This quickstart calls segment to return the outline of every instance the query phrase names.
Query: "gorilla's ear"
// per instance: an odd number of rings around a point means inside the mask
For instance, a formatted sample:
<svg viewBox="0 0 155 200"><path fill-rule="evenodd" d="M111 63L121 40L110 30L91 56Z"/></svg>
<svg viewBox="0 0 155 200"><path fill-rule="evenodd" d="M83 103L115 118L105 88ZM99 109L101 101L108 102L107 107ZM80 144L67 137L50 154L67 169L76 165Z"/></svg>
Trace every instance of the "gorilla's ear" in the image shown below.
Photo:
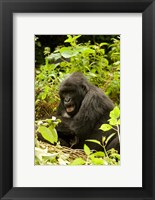
<svg viewBox="0 0 155 200"><path fill-rule="evenodd" d="M88 85L84 83L83 83L81 87L82 87L83 90L87 92L89 89Z"/></svg>

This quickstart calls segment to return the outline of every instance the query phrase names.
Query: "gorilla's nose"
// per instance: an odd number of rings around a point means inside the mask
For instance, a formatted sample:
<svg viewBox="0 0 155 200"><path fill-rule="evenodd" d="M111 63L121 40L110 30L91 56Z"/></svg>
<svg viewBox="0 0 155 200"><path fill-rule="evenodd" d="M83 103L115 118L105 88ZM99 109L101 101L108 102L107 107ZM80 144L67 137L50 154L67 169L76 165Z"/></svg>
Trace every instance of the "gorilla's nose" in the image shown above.
<svg viewBox="0 0 155 200"><path fill-rule="evenodd" d="M70 97L66 97L64 100L65 103L69 103L71 100L71 98Z"/></svg>

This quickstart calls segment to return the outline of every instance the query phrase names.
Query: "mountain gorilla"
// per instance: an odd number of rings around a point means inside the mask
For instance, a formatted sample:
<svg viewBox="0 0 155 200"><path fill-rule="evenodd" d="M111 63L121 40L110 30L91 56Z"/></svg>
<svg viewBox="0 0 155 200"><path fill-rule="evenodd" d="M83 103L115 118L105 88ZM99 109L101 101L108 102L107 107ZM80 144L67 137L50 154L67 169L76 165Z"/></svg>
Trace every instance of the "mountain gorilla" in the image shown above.
<svg viewBox="0 0 155 200"><path fill-rule="evenodd" d="M57 110L57 117L61 119L61 123L56 127L61 145L67 146L78 149L82 149L85 143L92 149L99 150L103 151L103 148L99 145L97 143L86 141L85 140L93 139L97 140L101 142L103 136L109 137L108 136L115 131L104 132L104 134L102 130L98 130L103 123L106 123L109 118L109 114L111 110L113 110L114 106L112 102L100 89L93 85L89 83L82 73L78 72L74 72L71 76L64 80L60 86L59 94L60 96L60 103ZM114 135L106 147L107 150L113 148L119 151L119 143L117 133Z"/></svg>

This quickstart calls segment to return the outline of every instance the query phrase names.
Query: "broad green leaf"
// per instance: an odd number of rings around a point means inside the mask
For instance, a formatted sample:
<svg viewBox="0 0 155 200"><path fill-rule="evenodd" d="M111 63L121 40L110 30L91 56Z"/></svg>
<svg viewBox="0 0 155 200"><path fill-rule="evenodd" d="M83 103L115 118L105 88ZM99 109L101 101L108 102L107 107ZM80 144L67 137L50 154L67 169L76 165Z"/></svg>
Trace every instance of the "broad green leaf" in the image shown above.
<svg viewBox="0 0 155 200"><path fill-rule="evenodd" d="M119 126L120 124L120 118L117 123L118 123Z"/></svg>
<svg viewBox="0 0 155 200"><path fill-rule="evenodd" d="M60 58L61 58L61 54L59 53L54 53L50 54L47 58L47 59L52 60L52 59L57 60Z"/></svg>
<svg viewBox="0 0 155 200"><path fill-rule="evenodd" d="M91 153L90 149L85 143L84 146L84 151L87 156L89 156Z"/></svg>
<svg viewBox="0 0 155 200"><path fill-rule="evenodd" d="M116 118L112 118L108 120L110 125L114 126L118 124L117 119Z"/></svg>
<svg viewBox="0 0 155 200"><path fill-rule="evenodd" d="M44 126L40 126L38 129L38 132L40 132L44 139L45 139L53 144L54 144L55 140L53 135L50 129Z"/></svg>
<svg viewBox="0 0 155 200"><path fill-rule="evenodd" d="M52 126L50 126L49 129L51 132L53 136L54 142L56 142L57 144L58 139L58 135L56 129Z"/></svg>
<svg viewBox="0 0 155 200"><path fill-rule="evenodd" d="M98 165L103 165L104 163L104 161L102 159L93 157L91 160L93 164Z"/></svg>
<svg viewBox="0 0 155 200"><path fill-rule="evenodd" d="M77 46L76 49L77 51L82 52L88 50L89 50L89 48L84 46Z"/></svg>
<svg viewBox="0 0 155 200"><path fill-rule="evenodd" d="M69 165L84 165L85 164L85 160L84 160L81 158L77 158Z"/></svg>
<svg viewBox="0 0 155 200"><path fill-rule="evenodd" d="M108 130L112 129L112 126L108 124L102 124L100 128L100 129L104 131L108 131Z"/></svg>
<svg viewBox="0 0 155 200"><path fill-rule="evenodd" d="M64 47L60 49L60 51L61 55L65 58L69 58L77 55L78 53L79 52L75 50L77 49L73 49L72 47Z"/></svg>
<svg viewBox="0 0 155 200"><path fill-rule="evenodd" d="M95 52L93 49L89 48L85 49L83 52L86 54L94 54Z"/></svg>
<svg viewBox="0 0 155 200"><path fill-rule="evenodd" d="M118 118L120 117L120 111L118 107L116 106L110 113L110 117L113 118L117 119Z"/></svg>

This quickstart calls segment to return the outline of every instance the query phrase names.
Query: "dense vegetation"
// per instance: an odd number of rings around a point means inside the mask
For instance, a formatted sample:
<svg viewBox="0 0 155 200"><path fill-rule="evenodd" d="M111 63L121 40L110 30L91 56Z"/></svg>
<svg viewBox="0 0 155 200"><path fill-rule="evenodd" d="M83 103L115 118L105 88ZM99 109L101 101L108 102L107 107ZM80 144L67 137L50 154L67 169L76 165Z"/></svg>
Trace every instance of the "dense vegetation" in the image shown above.
<svg viewBox="0 0 155 200"><path fill-rule="evenodd" d="M61 81L69 74L76 71L82 72L87 78L91 82L102 89L113 101L116 106L109 116L109 124L105 125L102 125L101 129L105 131L113 128L116 129L119 135L119 128L120 120L119 122L120 86L120 40L119 36L104 36L103 38L100 36L96 37L98 42L95 40L85 40L91 38L85 36L83 40L80 38L84 37L79 35L75 36L67 35L58 38L63 38L64 42L56 44L55 49L51 50L50 45L44 47L44 60L40 60L38 55L42 55L40 49L42 49L41 36L36 36L35 39L36 59L35 80L35 114L37 131L41 133L43 137L51 143L56 144L55 146L40 142L36 139L35 143L36 149L35 164L70 165L77 165L81 164L88 165L94 164L111 165L119 165L120 155L113 149L112 149L107 152L93 152L85 145L83 150L77 150L61 147L59 143L55 127L59 121L53 117L55 114L56 108L59 102L58 90ZM103 134L103 143L101 144L104 148L109 138L105 138ZM98 142L97 140L92 142Z"/></svg>

